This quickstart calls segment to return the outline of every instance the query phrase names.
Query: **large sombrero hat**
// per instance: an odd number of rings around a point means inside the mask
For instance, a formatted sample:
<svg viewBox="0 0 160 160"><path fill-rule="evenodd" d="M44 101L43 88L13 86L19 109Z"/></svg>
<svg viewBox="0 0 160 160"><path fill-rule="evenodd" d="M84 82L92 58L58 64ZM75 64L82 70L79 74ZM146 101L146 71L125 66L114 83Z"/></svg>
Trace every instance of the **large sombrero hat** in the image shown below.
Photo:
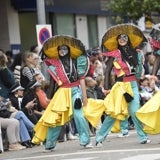
<svg viewBox="0 0 160 160"><path fill-rule="evenodd" d="M150 38L151 36L150 41L151 45L156 48L160 48L160 24L155 24L157 25L154 25L150 33Z"/></svg>
<svg viewBox="0 0 160 160"><path fill-rule="evenodd" d="M134 48L139 46L145 39L146 42L146 40L142 31L136 26L135 25L126 23L127 24L120 24L112 27L108 29L106 33L104 35L102 39L102 47L109 51L110 51L114 50L118 48L117 37L119 35L123 33L128 35L132 45Z"/></svg>
<svg viewBox="0 0 160 160"><path fill-rule="evenodd" d="M46 40L43 45L42 50L43 54L49 58L59 58L58 53L58 46L65 45L69 46L70 48L70 54L72 58L76 58L85 52L85 47L81 41L73 37L65 35L57 35L55 36L54 36Z"/></svg>

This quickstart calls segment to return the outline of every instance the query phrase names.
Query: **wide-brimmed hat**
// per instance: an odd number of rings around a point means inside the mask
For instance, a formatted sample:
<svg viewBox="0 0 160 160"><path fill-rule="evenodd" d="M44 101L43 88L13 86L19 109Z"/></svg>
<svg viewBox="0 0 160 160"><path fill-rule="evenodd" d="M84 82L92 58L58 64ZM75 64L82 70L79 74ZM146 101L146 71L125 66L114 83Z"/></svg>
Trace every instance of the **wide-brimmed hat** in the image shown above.
<svg viewBox="0 0 160 160"><path fill-rule="evenodd" d="M118 44L117 39L118 35L123 34L129 35L128 36L129 38L133 48L135 48L139 46L143 41L147 41L147 40L144 35L142 31L135 25L127 23L126 24L122 24L116 25L108 29L104 35L102 39L102 46L103 50L104 48L109 51L112 51L117 49L118 48Z"/></svg>
<svg viewBox="0 0 160 160"><path fill-rule="evenodd" d="M19 90L24 90L24 89L19 82L17 82L10 88L10 92L13 93Z"/></svg>
<svg viewBox="0 0 160 160"><path fill-rule="evenodd" d="M42 52L49 58L59 58L58 51L58 46L65 45L69 46L70 48L70 54L72 58L76 58L83 54L84 52L85 54L85 47L81 41L73 37L66 35L57 35L55 36L54 36L50 38L45 41L42 48Z"/></svg>
<svg viewBox="0 0 160 160"><path fill-rule="evenodd" d="M153 47L158 48L160 48L160 23L155 25L154 25L150 33L150 43Z"/></svg>
<svg viewBox="0 0 160 160"><path fill-rule="evenodd" d="M34 80L30 81L27 86L27 88L32 89L35 87L40 87L41 86L41 82L40 84L35 78Z"/></svg>

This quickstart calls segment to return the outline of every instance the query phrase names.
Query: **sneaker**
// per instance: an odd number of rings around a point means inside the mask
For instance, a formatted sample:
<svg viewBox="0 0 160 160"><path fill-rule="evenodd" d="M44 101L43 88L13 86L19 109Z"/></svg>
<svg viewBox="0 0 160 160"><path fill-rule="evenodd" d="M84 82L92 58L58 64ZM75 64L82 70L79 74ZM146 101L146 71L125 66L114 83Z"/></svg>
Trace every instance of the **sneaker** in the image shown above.
<svg viewBox="0 0 160 160"><path fill-rule="evenodd" d="M96 142L96 147L100 148L101 147L103 146L102 142Z"/></svg>
<svg viewBox="0 0 160 160"><path fill-rule="evenodd" d="M52 149L47 149L43 150L43 153L47 153L55 151L54 150L54 148L50 148Z"/></svg>
<svg viewBox="0 0 160 160"><path fill-rule="evenodd" d="M25 149L23 147L19 147L21 146L16 144L18 143L14 144L10 144L9 146L9 149L7 150L11 151L15 151Z"/></svg>
<svg viewBox="0 0 160 160"><path fill-rule="evenodd" d="M129 134L127 133L125 134L119 134L118 137L120 138L124 138L129 136Z"/></svg>
<svg viewBox="0 0 160 160"><path fill-rule="evenodd" d="M83 146L85 147L83 148L88 149L93 148L93 145L90 143L87 144Z"/></svg>
<svg viewBox="0 0 160 160"><path fill-rule="evenodd" d="M69 133L67 136L67 140L75 140L79 139L78 136L72 135L74 134Z"/></svg>
<svg viewBox="0 0 160 160"><path fill-rule="evenodd" d="M142 144L146 144L151 143L151 140L147 139L148 140L145 140L139 143Z"/></svg>
<svg viewBox="0 0 160 160"><path fill-rule="evenodd" d="M18 143L17 142L17 146L21 149L25 149L28 148L24 146Z"/></svg>

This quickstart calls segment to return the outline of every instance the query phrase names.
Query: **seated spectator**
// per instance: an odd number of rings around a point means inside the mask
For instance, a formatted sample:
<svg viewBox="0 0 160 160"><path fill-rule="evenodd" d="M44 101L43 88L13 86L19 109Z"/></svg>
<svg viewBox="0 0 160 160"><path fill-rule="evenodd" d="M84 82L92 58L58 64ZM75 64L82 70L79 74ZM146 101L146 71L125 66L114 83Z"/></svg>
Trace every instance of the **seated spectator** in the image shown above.
<svg viewBox="0 0 160 160"><path fill-rule="evenodd" d="M20 142L21 144L20 138L20 134L19 136L20 131L18 130L20 130L19 125L19 121L15 119L11 118L4 118L0 117L0 122L1 128L6 130L7 138L8 138L9 146L8 150L10 151L21 150L26 148L26 147L21 145Z"/></svg>
<svg viewBox="0 0 160 160"><path fill-rule="evenodd" d="M140 82L140 88L139 88L141 100L141 105L142 105L150 99L159 89L157 85L156 84L156 77L154 77L150 75L145 75L145 76L141 78L139 84Z"/></svg>
<svg viewBox="0 0 160 160"><path fill-rule="evenodd" d="M34 62L35 64L34 59L34 55L35 53L27 51L26 52L22 54L22 66L20 72L20 82L23 88L26 88L30 81L33 81L35 72L34 67L35 66Z"/></svg>
<svg viewBox="0 0 160 160"><path fill-rule="evenodd" d="M86 88L87 98L90 98L97 99L97 90L96 92L95 88L97 84L95 80L91 77L87 76L85 79ZM91 133L90 135L93 135L91 134L95 135L96 133L96 128L94 128L88 121L89 125L89 126Z"/></svg>
<svg viewBox="0 0 160 160"><path fill-rule="evenodd" d="M10 87L14 84L14 77L12 72L8 67L7 65L8 61L7 57L4 52L0 51L0 96L5 97L3 98L8 98L8 95Z"/></svg>
<svg viewBox="0 0 160 160"><path fill-rule="evenodd" d="M40 105L44 108L42 109L46 109L50 101L50 98L49 100L46 94L42 88L41 86L37 86L35 92L40 103Z"/></svg>
<svg viewBox="0 0 160 160"><path fill-rule="evenodd" d="M34 125L25 115L22 111L20 111L16 110L11 104L11 100L10 102L9 99L6 99L2 97L0 97L0 117L5 118L14 118L18 120L20 125L20 132L21 144L27 147L31 148L32 146L31 141L30 143L31 137L30 135L34 136L33 135L33 131ZM29 103L28 105L30 105Z"/></svg>
<svg viewBox="0 0 160 160"><path fill-rule="evenodd" d="M14 106L17 110L21 110L21 106L24 90L24 89L20 84L20 82L16 82L10 89L9 98L12 104L12 106Z"/></svg>
<svg viewBox="0 0 160 160"><path fill-rule="evenodd" d="M14 75L15 82L19 81L18 82L21 80L20 79L20 73L22 62L22 54L24 53L19 52L19 53L15 55L13 63L11 67L11 69Z"/></svg>
<svg viewBox="0 0 160 160"><path fill-rule="evenodd" d="M36 93L36 88L42 85L34 79L34 80L29 83L27 87L27 89L24 94L24 96L22 100L22 109L23 111L32 122L32 123L36 124L40 118L44 111L43 107L41 105L38 97ZM32 102L30 101L34 101L35 105L31 107L26 108L28 107L26 106L28 102Z"/></svg>

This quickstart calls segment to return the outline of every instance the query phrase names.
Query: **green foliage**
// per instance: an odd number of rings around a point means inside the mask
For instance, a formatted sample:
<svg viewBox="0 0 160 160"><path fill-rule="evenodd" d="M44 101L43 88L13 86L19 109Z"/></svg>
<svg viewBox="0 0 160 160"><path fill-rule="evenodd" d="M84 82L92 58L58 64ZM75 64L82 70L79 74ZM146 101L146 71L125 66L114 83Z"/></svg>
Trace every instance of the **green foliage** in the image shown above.
<svg viewBox="0 0 160 160"><path fill-rule="evenodd" d="M143 15L151 15L151 11L152 12L156 11L160 13L160 0L110 0L108 5L108 9L114 14L118 15L122 18L126 16L130 19L134 19L135 20L139 19Z"/></svg>

